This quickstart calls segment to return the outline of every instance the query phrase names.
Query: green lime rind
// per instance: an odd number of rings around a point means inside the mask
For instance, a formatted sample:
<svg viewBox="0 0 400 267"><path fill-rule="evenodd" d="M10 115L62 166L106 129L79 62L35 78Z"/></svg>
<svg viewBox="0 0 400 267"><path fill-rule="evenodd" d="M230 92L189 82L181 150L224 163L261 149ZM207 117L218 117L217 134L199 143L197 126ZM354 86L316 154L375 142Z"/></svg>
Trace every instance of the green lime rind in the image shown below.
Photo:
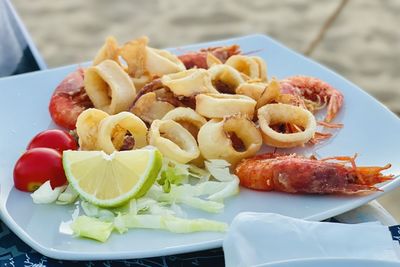
<svg viewBox="0 0 400 267"><path fill-rule="evenodd" d="M153 165L148 175L149 176L146 181L139 190L132 198L139 198L145 195L155 182L162 167L163 160L163 156L159 150L155 150L155 153Z"/></svg>

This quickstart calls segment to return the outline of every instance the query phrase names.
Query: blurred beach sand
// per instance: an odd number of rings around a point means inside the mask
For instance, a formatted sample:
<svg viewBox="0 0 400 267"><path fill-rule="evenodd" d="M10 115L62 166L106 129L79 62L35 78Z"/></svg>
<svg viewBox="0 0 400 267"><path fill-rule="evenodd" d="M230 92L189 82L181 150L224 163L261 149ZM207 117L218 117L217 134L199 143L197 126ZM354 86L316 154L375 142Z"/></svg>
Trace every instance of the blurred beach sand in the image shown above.
<svg viewBox="0 0 400 267"><path fill-rule="evenodd" d="M307 50L320 31L325 22L339 4L341 0L294 0L270 1L214 0L210 1L192 0L150 0L146 1L132 0L115 1L97 0L81 1L77 0L61 1L37 0L33 1L13 0L14 4L38 48L50 68L54 67L91 60L107 35L114 35L121 43L142 35L149 35L153 47L170 47L255 33L267 34L289 47L301 53ZM395 113L400 114L400 1L392 0L350 0L343 10L310 55L310 57L334 70L359 86L383 103ZM380 199L381 203L400 221L400 209L397 204L400 200L400 189Z"/></svg>

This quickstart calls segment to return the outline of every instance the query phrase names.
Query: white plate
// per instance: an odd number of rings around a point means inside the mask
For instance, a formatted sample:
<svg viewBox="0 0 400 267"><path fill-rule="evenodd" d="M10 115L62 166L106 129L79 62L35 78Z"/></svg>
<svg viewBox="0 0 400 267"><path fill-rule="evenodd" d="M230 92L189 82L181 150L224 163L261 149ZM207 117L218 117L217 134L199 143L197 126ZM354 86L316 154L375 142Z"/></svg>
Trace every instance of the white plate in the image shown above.
<svg viewBox="0 0 400 267"><path fill-rule="evenodd" d="M113 234L105 244L61 234L59 228L61 222L70 220L74 207L51 205L34 205L29 195L13 188L12 170L15 162L24 150L30 139L38 132L55 126L51 121L48 111L48 103L53 90L68 73L74 70L76 65L7 78L0 80L0 90L2 94L0 98L0 142L1 216L5 223L24 241L41 253L52 258L85 260L100 259L116 259L158 256L221 247L224 234L215 233L175 234L163 231L145 230L132 230L123 235ZM323 79L340 89L345 94L345 104L336 121L345 123L345 128L338 131L337 135L324 145L301 150L307 152L313 151L320 156L347 155L359 153L358 164L363 165L384 165L389 162L394 164L390 171L396 174L400 173L399 159L400 143L397 138L400 131L400 123L397 117L386 108L356 86L329 70L262 35L254 35L235 39L195 45L178 49L177 51L196 49L209 46L239 44L244 52L254 51L267 61L269 77L274 76L280 78L297 74L312 75ZM328 196L294 195L271 192L267 193L241 189L240 194L226 201L226 207L223 213L215 215L197 211L190 212L190 217L201 217L229 222L241 211L266 212L273 212L294 217L312 220L322 220L350 210L382 195L384 191L365 196ZM400 179L385 184L382 188L386 193L400 184Z"/></svg>
<svg viewBox="0 0 400 267"><path fill-rule="evenodd" d="M392 261L375 260L359 259L349 259L333 258L331 259L308 259L292 260L273 263L267 264L258 265L255 267L318 267L322 266L327 267L350 267L348 266L355 267L400 267L400 262Z"/></svg>

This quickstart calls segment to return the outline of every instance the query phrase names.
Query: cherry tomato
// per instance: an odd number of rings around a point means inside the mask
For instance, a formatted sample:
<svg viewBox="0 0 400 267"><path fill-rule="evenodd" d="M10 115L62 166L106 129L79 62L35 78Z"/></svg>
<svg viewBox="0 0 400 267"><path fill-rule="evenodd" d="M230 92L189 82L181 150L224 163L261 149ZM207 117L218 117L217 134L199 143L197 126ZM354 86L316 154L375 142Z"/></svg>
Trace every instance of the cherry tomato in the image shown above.
<svg viewBox="0 0 400 267"><path fill-rule="evenodd" d="M49 111L52 118L55 123L60 126L71 130L76 128L75 124L78 116L86 109L93 106L93 105L86 93L84 86L84 73L83 69L79 68L75 72L71 73L58 85L53 94L50 101L49 106Z"/></svg>
<svg viewBox="0 0 400 267"><path fill-rule="evenodd" d="M62 154L56 150L51 148L33 148L26 151L17 161L14 168L14 184L17 189L24 191L33 192L41 185L48 180L53 188L64 185L67 181L65 175L62 163Z"/></svg>
<svg viewBox="0 0 400 267"><path fill-rule="evenodd" d="M30 142L27 147L27 151L33 148L42 147L46 147L55 149L61 152L65 150L77 150L78 146L75 139L68 132L61 130L55 129L50 130L46 130L36 135Z"/></svg>

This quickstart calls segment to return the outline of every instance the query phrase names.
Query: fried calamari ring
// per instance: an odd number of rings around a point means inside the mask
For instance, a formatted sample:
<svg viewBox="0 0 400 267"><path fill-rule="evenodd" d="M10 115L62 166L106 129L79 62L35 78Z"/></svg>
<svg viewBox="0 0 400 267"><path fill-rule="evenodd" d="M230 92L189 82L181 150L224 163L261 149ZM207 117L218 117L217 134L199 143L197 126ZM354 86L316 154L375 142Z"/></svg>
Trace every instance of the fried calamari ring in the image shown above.
<svg viewBox="0 0 400 267"><path fill-rule="evenodd" d="M280 84L277 80L273 78L268 84L260 96L257 100L256 110L263 106L272 102L278 100L281 94L281 88Z"/></svg>
<svg viewBox="0 0 400 267"><path fill-rule="evenodd" d="M143 76L131 78L134 85L138 93L146 84L147 84L151 82L152 80L152 78L147 75L141 75Z"/></svg>
<svg viewBox="0 0 400 267"><path fill-rule="evenodd" d="M98 64L87 69L84 76L84 84L86 92L93 104L95 108L100 109L110 114L115 114L119 112L128 110L136 95L136 90L130 78L120 65L113 60L107 59Z"/></svg>
<svg viewBox="0 0 400 267"><path fill-rule="evenodd" d="M223 159L234 165L239 161L244 158L252 156L258 152L262 145L262 138L260 133L253 122L246 117L241 115L237 115L219 119L212 119L202 126L198 135L199 148L205 159Z"/></svg>
<svg viewBox="0 0 400 267"><path fill-rule="evenodd" d="M168 51L147 47L146 50L146 67L149 73L153 76L157 76L161 77L162 75L167 74L174 73L186 70L186 68L183 63L179 60L177 56L174 55Z"/></svg>
<svg viewBox="0 0 400 267"><path fill-rule="evenodd" d="M206 60L208 68L209 68L215 65L223 64L219 58L218 58L210 52L208 52L207 55Z"/></svg>
<svg viewBox="0 0 400 267"><path fill-rule="evenodd" d="M150 128L148 136L149 144L154 146L158 148L163 155L171 159L181 163L186 163L196 158L201 154L198 148L197 143L193 136L182 126L178 123L172 120L154 120Z"/></svg>
<svg viewBox="0 0 400 267"><path fill-rule="evenodd" d="M134 144L133 148L140 148L146 146L147 144L146 136L147 132L147 127L141 119L135 115L129 112L120 112L118 114L104 118L100 123L98 133L98 138L97 143L100 148L105 152L110 154L115 151L120 149L122 146L126 135L129 134L134 138Z"/></svg>
<svg viewBox="0 0 400 267"><path fill-rule="evenodd" d="M259 79L263 82L267 81L266 72L266 65L263 59L259 57L254 57L256 56L251 57L242 55L235 55L231 57L224 63L227 65L231 66L250 79Z"/></svg>
<svg viewBox="0 0 400 267"><path fill-rule="evenodd" d="M162 76L161 80L162 84L170 89L175 95L180 96L191 97L200 93L205 93L209 92L218 93L218 92L212 85L211 81L211 77L208 71L203 69L191 69L184 71L180 72Z"/></svg>
<svg viewBox="0 0 400 267"><path fill-rule="evenodd" d="M207 122L206 119L190 108L180 107L178 107L168 112L162 119L163 120L172 120L178 123L191 133L194 138L197 138L197 135L200 128Z"/></svg>
<svg viewBox="0 0 400 267"><path fill-rule="evenodd" d="M139 117L144 121L150 124L156 119L160 119L164 117L164 115L173 110L175 106L167 102L158 100L155 92L150 92L143 95L136 101L134 105L130 110L133 113Z"/></svg>
<svg viewBox="0 0 400 267"><path fill-rule="evenodd" d="M266 88L267 88L267 84L262 82L256 81L248 81L246 82L241 84L235 89L236 94L245 95L257 101L258 101Z"/></svg>
<svg viewBox="0 0 400 267"><path fill-rule="evenodd" d="M79 138L79 146L81 150L102 150L98 146L97 142L98 136L98 127L101 121L105 118L109 116L107 113L101 110L93 108L91 108L84 111L78 116L76 124L76 131Z"/></svg>
<svg viewBox="0 0 400 267"><path fill-rule="evenodd" d="M129 75L134 78L138 78L144 75L148 75L149 74L146 69L146 48L149 41L147 37L143 36L128 42L123 45L120 50L121 57L124 59L127 64L127 71Z"/></svg>
<svg viewBox="0 0 400 267"><path fill-rule="evenodd" d="M252 120L256 104L256 101L249 97L242 95L220 94L216 94L210 93L208 94L200 94L196 96L196 112L205 117L210 118L222 118L226 116L234 115L239 113L245 115Z"/></svg>
<svg viewBox="0 0 400 267"><path fill-rule="evenodd" d="M258 77L262 82L266 82L268 81L267 76L267 69L266 62L261 57L255 56L251 56L250 58L254 60L258 65L259 71L259 77Z"/></svg>
<svg viewBox="0 0 400 267"><path fill-rule="evenodd" d="M316 130L316 121L312 113L305 109L296 106L285 104L268 104L258 109L258 117L264 143L271 146L278 147L293 147L305 144L313 137ZM284 124L285 123L293 124L304 129L303 131L292 133L279 133L271 128L272 125Z"/></svg>
<svg viewBox="0 0 400 267"><path fill-rule="evenodd" d="M93 65L97 65L104 61L105 60L109 59L114 61L118 63L119 64L120 63L118 58L119 56L119 46L115 37L111 36L110 36L106 39L105 43L100 49L97 53L93 61Z"/></svg>
<svg viewBox="0 0 400 267"><path fill-rule="evenodd" d="M240 73L235 69L228 65L220 64L218 65L214 65L208 70L209 74L210 72L212 85L221 93L227 93L234 94L237 87L241 84L245 82Z"/></svg>
<svg viewBox="0 0 400 267"><path fill-rule="evenodd" d="M131 77L138 78L143 75L156 76L160 77L165 74L173 73L185 70L186 69L184 65L178 58L178 57L165 50L160 50L148 47L148 37L141 37L127 43L122 47L120 52L122 57L126 62L128 66L128 72Z"/></svg>

